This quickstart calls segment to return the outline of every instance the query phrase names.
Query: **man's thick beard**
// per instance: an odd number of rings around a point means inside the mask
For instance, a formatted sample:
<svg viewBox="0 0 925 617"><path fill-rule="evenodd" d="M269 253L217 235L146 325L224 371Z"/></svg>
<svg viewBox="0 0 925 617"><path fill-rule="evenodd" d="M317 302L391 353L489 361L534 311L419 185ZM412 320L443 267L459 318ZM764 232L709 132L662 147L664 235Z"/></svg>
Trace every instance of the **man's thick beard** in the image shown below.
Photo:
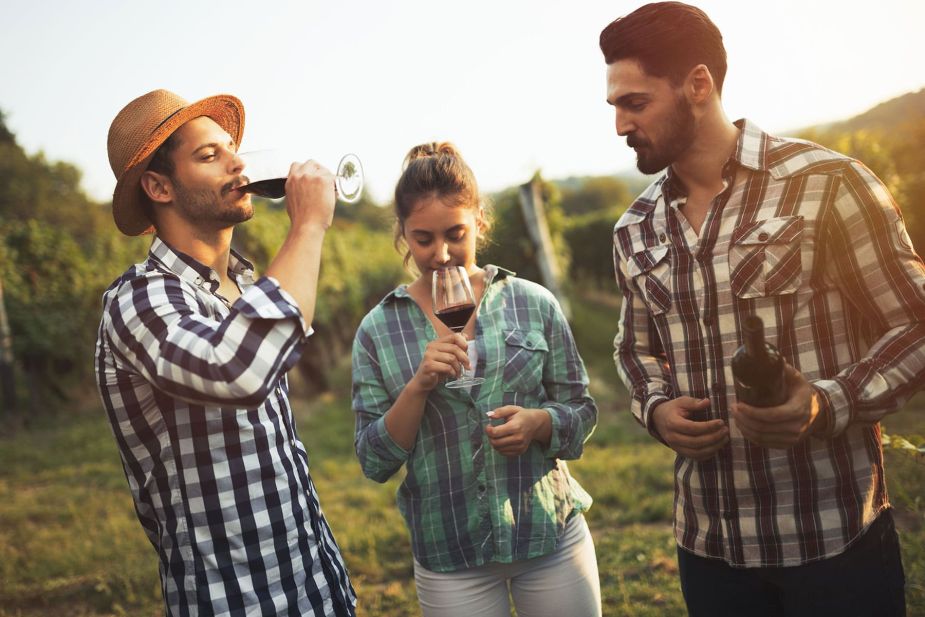
<svg viewBox="0 0 925 617"><path fill-rule="evenodd" d="M254 213L253 207L246 208L238 207L227 207L220 196L219 198L211 189L197 189L191 190L174 180L174 185L177 195L176 203L187 220L199 224L214 224L218 223L224 226L232 226L250 219ZM229 191L222 190L223 195Z"/></svg>
<svg viewBox="0 0 925 617"><path fill-rule="evenodd" d="M643 151L637 150L637 168L644 174L654 174L666 168L678 159L693 143L695 135L695 120L690 103L682 96L678 96L674 112L666 121L668 129L659 148L650 142L646 146L649 150L649 154L644 154ZM628 145L632 141L628 139Z"/></svg>

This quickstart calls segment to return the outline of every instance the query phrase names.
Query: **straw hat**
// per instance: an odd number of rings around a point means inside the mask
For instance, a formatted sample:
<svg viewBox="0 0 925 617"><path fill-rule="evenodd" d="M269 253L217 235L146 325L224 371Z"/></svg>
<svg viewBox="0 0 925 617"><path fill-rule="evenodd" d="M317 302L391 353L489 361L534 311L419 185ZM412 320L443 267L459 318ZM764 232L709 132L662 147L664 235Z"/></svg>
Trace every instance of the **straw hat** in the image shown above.
<svg viewBox="0 0 925 617"><path fill-rule="evenodd" d="M154 231L152 223L144 213L143 206L147 197L140 185L140 179L158 148L176 130L191 119L203 116L209 117L227 131L236 144L240 144L244 123L244 110L240 100L230 95L218 95L206 98L191 104L175 94L163 89L150 92L134 100L124 107L112 122L108 136L108 153L110 164L117 181L113 197L113 215L118 229L126 235L134 236Z"/></svg>

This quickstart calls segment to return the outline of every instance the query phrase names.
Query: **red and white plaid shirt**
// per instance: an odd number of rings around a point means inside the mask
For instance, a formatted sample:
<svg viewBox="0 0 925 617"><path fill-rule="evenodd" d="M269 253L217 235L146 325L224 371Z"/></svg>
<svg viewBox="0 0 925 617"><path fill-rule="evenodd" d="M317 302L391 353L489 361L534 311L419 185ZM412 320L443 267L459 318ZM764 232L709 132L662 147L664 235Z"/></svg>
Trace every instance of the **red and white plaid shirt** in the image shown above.
<svg viewBox="0 0 925 617"><path fill-rule="evenodd" d="M724 169L725 189L716 198L698 236L679 209L687 199L681 183L669 170L657 179L619 220L614 230L615 270L624 298L614 354L619 374L631 392L633 415L655 435L650 412L660 403L684 395L711 400L708 418L721 418L730 424L730 443L704 463L676 457L675 528L678 544L698 555L720 558L735 566L791 566L824 559L844 551L888 505L878 422L925 385L925 266L912 247L897 206L882 183L861 163L811 143L771 136L742 119L738 147ZM735 396L729 360L740 343L740 320L750 313L763 318L767 338L820 392L826 429L789 449L766 449L745 441L728 412Z"/></svg>

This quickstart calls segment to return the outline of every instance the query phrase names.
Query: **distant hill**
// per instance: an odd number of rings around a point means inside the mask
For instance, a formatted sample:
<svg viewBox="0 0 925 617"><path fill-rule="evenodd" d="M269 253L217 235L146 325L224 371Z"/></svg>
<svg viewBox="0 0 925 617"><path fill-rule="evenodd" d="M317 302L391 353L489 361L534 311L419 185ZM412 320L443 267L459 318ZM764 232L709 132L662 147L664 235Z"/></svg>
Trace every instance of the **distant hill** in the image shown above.
<svg viewBox="0 0 925 617"><path fill-rule="evenodd" d="M910 123L925 119L925 87L917 92L911 92L889 100L879 104L865 112L846 120L810 127L801 132L813 129L817 131L828 133L849 133L861 130L876 132L889 132L897 130Z"/></svg>
<svg viewBox="0 0 925 617"><path fill-rule="evenodd" d="M652 181L653 177L644 175L634 169L627 169L607 176L621 181L626 184L629 192L634 196L642 192ZM555 179L551 181L562 191L580 191L588 181L597 177L595 176L571 176L564 179Z"/></svg>

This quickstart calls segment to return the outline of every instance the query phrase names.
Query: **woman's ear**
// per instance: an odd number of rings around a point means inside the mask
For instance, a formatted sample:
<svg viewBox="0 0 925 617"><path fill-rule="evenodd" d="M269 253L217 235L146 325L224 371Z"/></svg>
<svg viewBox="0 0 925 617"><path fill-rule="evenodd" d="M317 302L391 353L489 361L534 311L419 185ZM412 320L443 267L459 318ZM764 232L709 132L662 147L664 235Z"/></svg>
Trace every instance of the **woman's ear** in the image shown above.
<svg viewBox="0 0 925 617"><path fill-rule="evenodd" d="M480 203L477 210L476 218L476 222L477 230L480 236L484 235L488 229L488 223L484 205Z"/></svg>

